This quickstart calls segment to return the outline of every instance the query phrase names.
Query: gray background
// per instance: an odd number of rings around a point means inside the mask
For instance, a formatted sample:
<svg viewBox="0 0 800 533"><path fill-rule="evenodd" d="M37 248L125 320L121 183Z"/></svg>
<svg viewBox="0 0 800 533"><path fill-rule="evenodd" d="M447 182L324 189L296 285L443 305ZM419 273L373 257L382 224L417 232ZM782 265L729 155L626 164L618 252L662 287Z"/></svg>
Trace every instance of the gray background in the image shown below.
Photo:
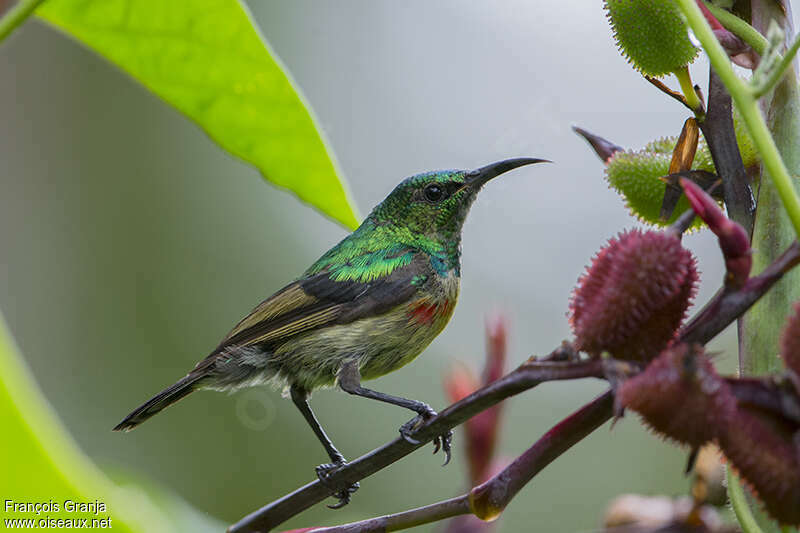
<svg viewBox="0 0 800 533"><path fill-rule="evenodd" d="M160 483L210 515L229 522L312 479L314 466L327 458L299 415L276 391L252 390L234 395L198 393L128 435L109 431L129 410L182 375L251 307L299 273L346 232L285 192L267 186L256 171L222 152L197 128L104 61L38 22L31 22L0 48L0 305L42 389L83 449L109 471L130 471ZM427 169L475 167L505 157L538 156L556 163L518 170L485 188L464 229L462 298L449 327L414 364L371 385L443 406L442 376L453 360L481 365L484 317L500 309L511 318L510 363L515 366L531 354L544 354L570 334L565 314L571 289L594 252L618 230L636 226L619 197L604 184L602 165L569 127L577 123L625 146L639 147L652 138L678 133L686 112L653 89L618 56L600 2L308 1L250 3L262 31L312 104L364 214L402 178ZM605 426L549 467L518 495L501 520L500 531L590 531L599 527L605 504L620 492L684 494L689 484L682 474L686 453L659 441L630 415L611 430ZM452 496L466 487L461 435L458 431L453 465L439 469L440 459L423 450L364 481L352 504L338 513L318 506L290 522L287 527L333 524L401 510ZM562 417L604 389L598 382L548 384L507 402L500 454L513 458ZM345 455L353 458L392 438L409 415L399 409L322 390L312 405ZM705 232L685 239L698 256L703 282L698 301L705 301L720 283L722 266L714 238ZM734 369L734 337L730 330L714 346L723 370ZM695 81L706 84L706 66L701 60L695 68Z"/></svg>

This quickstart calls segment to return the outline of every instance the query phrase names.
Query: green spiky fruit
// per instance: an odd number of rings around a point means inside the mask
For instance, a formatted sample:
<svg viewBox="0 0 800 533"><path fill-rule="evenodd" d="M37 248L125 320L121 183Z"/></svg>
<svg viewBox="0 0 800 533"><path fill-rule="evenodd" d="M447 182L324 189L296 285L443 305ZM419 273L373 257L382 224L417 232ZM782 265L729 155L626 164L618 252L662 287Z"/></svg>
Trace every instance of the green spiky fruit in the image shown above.
<svg viewBox="0 0 800 533"><path fill-rule="evenodd" d="M672 0L605 0L605 6L615 39L623 56L641 73L653 77L660 77L684 67L693 61L698 55L698 50L690 41L687 27L677 7Z"/></svg>
<svg viewBox="0 0 800 533"><path fill-rule="evenodd" d="M664 221L659 218L662 203L667 185L660 179L668 174L673 151L678 137L669 137L653 141L647 144L644 149L636 151L629 150L616 152L608 162L606 170L606 176L610 184L624 199L632 214L644 222L661 226L670 224L690 206L685 196L680 199L669 220ZM757 153L751 140L735 113L734 118L734 127L745 168L758 164ZM705 140L701 137L699 141L692 169L715 172L711 154ZM697 219L693 227L698 228L703 223Z"/></svg>

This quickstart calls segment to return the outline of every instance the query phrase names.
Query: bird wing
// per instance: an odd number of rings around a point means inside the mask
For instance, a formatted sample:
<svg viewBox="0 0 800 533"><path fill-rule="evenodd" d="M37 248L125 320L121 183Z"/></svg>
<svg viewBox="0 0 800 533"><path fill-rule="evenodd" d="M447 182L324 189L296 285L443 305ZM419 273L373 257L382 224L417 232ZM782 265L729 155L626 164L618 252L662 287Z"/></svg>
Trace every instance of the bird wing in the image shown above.
<svg viewBox="0 0 800 533"><path fill-rule="evenodd" d="M238 323L212 353L218 353L227 346L243 346L276 343L303 332L331 325L348 323L362 317L380 314L412 298L428 278L427 273L430 269L430 261L426 254L410 249L404 249L405 259L398 261L399 254L393 253L388 256L384 251L367 254L338 268L327 268L290 284L259 304L252 312ZM393 269L384 275L386 261L393 261ZM372 271L381 271L381 276L367 275Z"/></svg>

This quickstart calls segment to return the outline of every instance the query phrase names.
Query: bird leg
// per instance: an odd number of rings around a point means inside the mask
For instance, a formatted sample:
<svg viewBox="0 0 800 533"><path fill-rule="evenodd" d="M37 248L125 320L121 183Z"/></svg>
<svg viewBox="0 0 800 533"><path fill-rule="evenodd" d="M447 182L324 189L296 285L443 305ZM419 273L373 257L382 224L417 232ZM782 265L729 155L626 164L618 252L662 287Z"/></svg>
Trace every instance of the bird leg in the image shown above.
<svg viewBox="0 0 800 533"><path fill-rule="evenodd" d="M319 423L308 403L308 391L293 384L290 388L290 394L293 402L297 407L320 441L328 454L332 462L316 466L316 473L320 481L327 486L328 476L346 463L344 456L338 451ZM340 501L327 507L333 509L338 509L350 503L351 495L360 487L359 483L355 483L332 494Z"/></svg>
<svg viewBox="0 0 800 533"><path fill-rule="evenodd" d="M421 423L437 415L436 411L426 404L418 401L386 394L362 387L360 383L361 377L357 361L348 361L342 367L338 375L338 382L341 389L350 394L380 401L402 407L418 413L417 417L402 425L399 429L401 436L410 443L416 445L421 443L411 436ZM434 453L442 449L445 455L445 461L443 466L449 463L451 456L452 431L450 430L434 439Z"/></svg>

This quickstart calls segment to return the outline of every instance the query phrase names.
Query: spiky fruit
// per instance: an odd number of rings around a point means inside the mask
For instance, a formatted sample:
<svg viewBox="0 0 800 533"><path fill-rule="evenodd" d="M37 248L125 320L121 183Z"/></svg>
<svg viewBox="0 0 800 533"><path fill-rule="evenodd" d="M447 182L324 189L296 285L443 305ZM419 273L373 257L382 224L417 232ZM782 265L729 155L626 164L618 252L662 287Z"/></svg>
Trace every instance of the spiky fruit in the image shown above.
<svg viewBox="0 0 800 533"><path fill-rule="evenodd" d="M792 381L800 394L800 302L794 304L793 308L793 312L788 319L781 337L780 344L780 353Z"/></svg>
<svg viewBox="0 0 800 533"><path fill-rule="evenodd" d="M598 253L575 289L570 304L570 320L578 349L594 355L607 351L618 359L650 360L660 353L674 336L684 317L695 290L697 275L694 256L682 246L675 234L664 232L632 230L613 238Z"/></svg>
<svg viewBox="0 0 800 533"><path fill-rule="evenodd" d="M698 50L689 39L687 26L683 20L677 7L671 0L606 0L605 5L614 36L620 51L637 70L648 76L659 77L677 70L691 63L698 56Z"/></svg>
<svg viewBox="0 0 800 533"><path fill-rule="evenodd" d="M621 405L638 412L649 426L669 438L696 447L714 439L721 433L725 431L736 412L736 401L729 386L716 372L710 360L704 355L701 347L681 343L665 349L642 373L622 383L616 395Z"/></svg>
<svg viewBox="0 0 800 533"><path fill-rule="evenodd" d="M614 153L607 161L606 176L610 186L623 197L632 214L645 223L663 226L671 223L690 206L684 196L680 199L669 220L660 220L660 211L667 184L660 178L668 175L671 158L678 137L669 137L650 142L641 151L625 150ZM735 113L734 118L734 128L745 167L750 167L757 164L759 160L752 141ZM699 141L692 169L715 172L710 150L702 136ZM696 220L693 227L699 227L703 222Z"/></svg>
<svg viewBox="0 0 800 533"><path fill-rule="evenodd" d="M740 405L736 416L728 431L719 436L719 444L725 455L762 502L768 513L782 524L800 525L800 441L797 436L800 432L796 424L792 424L784 420L779 420L762 411L759 411Z"/></svg>

